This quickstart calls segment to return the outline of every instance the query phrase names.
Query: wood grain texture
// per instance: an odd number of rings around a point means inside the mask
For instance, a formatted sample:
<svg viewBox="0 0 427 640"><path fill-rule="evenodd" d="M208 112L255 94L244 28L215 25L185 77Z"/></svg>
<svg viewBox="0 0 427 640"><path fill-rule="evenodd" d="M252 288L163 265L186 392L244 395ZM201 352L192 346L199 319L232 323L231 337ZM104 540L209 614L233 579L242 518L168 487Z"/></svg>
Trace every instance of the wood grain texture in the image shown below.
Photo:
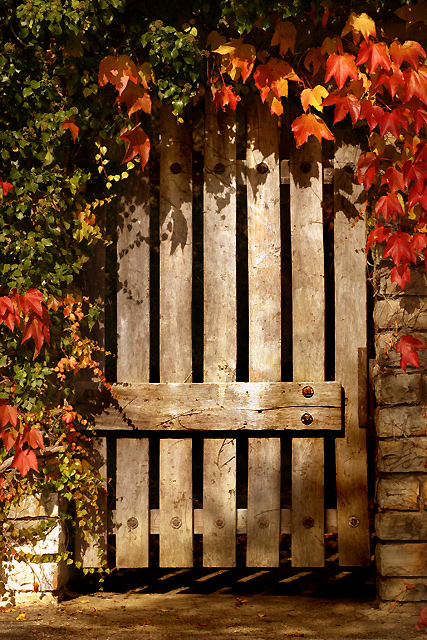
<svg viewBox="0 0 427 640"><path fill-rule="evenodd" d="M236 501L236 440L228 438L214 439L205 439L204 444L203 479L203 567L233 567L236 563L236 524L237 520Z"/></svg>
<svg viewBox="0 0 427 640"><path fill-rule="evenodd" d="M279 565L280 519L280 487L281 469L280 438L250 438L248 456L248 495L247 518L247 567L275 567Z"/></svg>
<svg viewBox="0 0 427 640"><path fill-rule="evenodd" d="M204 177L204 367L204 382L234 382L236 377L237 337L236 280L236 113L231 111L224 113L216 111L212 100L207 98L205 110L205 154Z"/></svg>
<svg viewBox="0 0 427 640"><path fill-rule="evenodd" d="M81 562L84 568L96 568L101 566L102 560L106 558L107 542L107 439L104 437L92 437L90 444L90 460L94 467L99 473L102 479L102 483L98 493L97 500L98 514L101 521L96 521L96 508L89 504L87 518L95 522L94 531L96 535L95 539L88 541L84 540L79 534L76 535L75 546L75 560Z"/></svg>
<svg viewBox="0 0 427 640"><path fill-rule="evenodd" d="M354 172L360 152L360 148L337 142L335 152L334 202L335 208L334 236L335 302L335 377L342 382L345 393L345 437L336 441L337 497L339 556L340 565L347 566L370 565L370 546L368 514L366 433L360 426L359 417L366 423L367 392L366 376L367 364L366 346L367 342L366 252L366 225L364 217L358 220L360 202L363 198L362 187L354 180Z"/></svg>
<svg viewBox="0 0 427 640"><path fill-rule="evenodd" d="M149 382L150 305L149 294L150 190L148 170L142 173L138 163L126 183L126 192L120 197L118 211L117 259L118 263L117 285L117 382Z"/></svg>
<svg viewBox="0 0 427 640"><path fill-rule="evenodd" d="M159 567L193 567L193 515L192 492L192 443L190 438L185 439L161 439L160 444L160 456L159 505L160 509L159 526Z"/></svg>
<svg viewBox="0 0 427 640"><path fill-rule="evenodd" d="M293 381L309 379L316 381L324 379L325 345L325 309L322 193L322 164L321 145L312 137L299 149L292 147L290 161L290 194L292 266L293 344ZM292 445L292 566L324 566L324 489L323 466L324 447L323 439L294 439ZM312 526L306 527L308 521Z"/></svg>
<svg viewBox="0 0 427 640"><path fill-rule="evenodd" d="M163 107L161 113L160 184L160 380L167 382L184 382L191 379L192 371L191 312L192 306L192 156L191 137L189 127L178 124L169 107Z"/></svg>
<svg viewBox="0 0 427 640"><path fill-rule="evenodd" d="M119 567L128 568L148 567L149 561L149 442L147 438L139 439L122 439L117 439L116 494L116 562Z"/></svg>
<svg viewBox="0 0 427 640"><path fill-rule="evenodd" d="M96 416L95 428L112 430L123 429L192 430L228 430L245 429L266 430L270 429L311 430L341 428L341 385L335 382L307 383L279 383L171 383L127 385L115 385L120 411L113 406L106 408L100 416ZM80 398L97 387L86 384L80 387ZM304 397L303 390L309 386L313 391L312 397ZM79 408L83 413L86 406L86 414L91 407L79 403ZM312 417L312 422L307 424L305 413ZM101 407L97 406L92 411L99 411Z"/></svg>

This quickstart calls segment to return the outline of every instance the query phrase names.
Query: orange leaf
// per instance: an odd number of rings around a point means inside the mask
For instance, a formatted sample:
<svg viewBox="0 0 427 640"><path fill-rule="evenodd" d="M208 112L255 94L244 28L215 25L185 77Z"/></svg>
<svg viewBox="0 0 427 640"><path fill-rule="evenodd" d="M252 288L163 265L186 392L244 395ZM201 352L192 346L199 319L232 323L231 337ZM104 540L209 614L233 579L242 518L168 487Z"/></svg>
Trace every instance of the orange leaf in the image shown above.
<svg viewBox="0 0 427 640"><path fill-rule="evenodd" d="M105 86L109 81L117 89L120 95L122 94L130 80L136 85L138 81L138 76L136 67L133 61L127 55L123 55L119 56L107 56L101 61L99 69L98 81L100 86Z"/></svg>
<svg viewBox="0 0 427 640"><path fill-rule="evenodd" d="M78 135L79 129L79 127L75 124L74 119L75 118L69 118L63 121L61 129L62 128L63 130L68 129L69 129L72 136L74 143L76 140Z"/></svg>
<svg viewBox="0 0 427 640"><path fill-rule="evenodd" d="M27 340L32 337L34 339L36 350L39 353L44 343L50 344L50 335L48 326L39 318L34 315L30 315L25 327L21 343L23 343Z"/></svg>
<svg viewBox="0 0 427 640"><path fill-rule="evenodd" d="M138 155L140 156L141 166L144 169L148 161L150 149L150 142L148 137L141 127L137 126L122 133L119 137L129 143L124 157L121 164L128 162Z"/></svg>
<svg viewBox="0 0 427 640"><path fill-rule="evenodd" d="M242 39L238 39L221 45L213 51L223 56L227 56L229 60L229 64L225 65L225 71L229 74L232 79L236 79L236 75L232 72L240 68L243 84L252 72L256 57L256 50L252 45L244 44Z"/></svg>
<svg viewBox="0 0 427 640"><path fill-rule="evenodd" d="M293 54L296 39L297 31L293 23L289 21L283 22L280 18L276 25L275 30L271 42L271 46L280 45L280 55L284 56L287 52L290 49Z"/></svg>
<svg viewBox="0 0 427 640"><path fill-rule="evenodd" d="M13 406L8 404L6 400L0 400L0 427L2 428L9 424L16 427L17 421L17 408Z"/></svg>
<svg viewBox="0 0 427 640"><path fill-rule="evenodd" d="M13 185L10 183L6 182L5 183L1 177L0 178L0 186L2 190L4 196L6 196L9 191L13 188Z"/></svg>
<svg viewBox="0 0 427 640"><path fill-rule="evenodd" d="M29 446L33 449L37 448L44 449L44 445L42 433L41 434L40 430L34 427L28 431L28 432L25 436L24 441L28 442Z"/></svg>
<svg viewBox="0 0 427 640"><path fill-rule="evenodd" d="M360 47L358 57L356 61L356 66L367 62L369 73L373 73L377 66L380 66L387 71L389 71L391 67L391 60L388 52L388 48L386 44L382 42L378 43L370 42L369 43L363 42Z"/></svg>
<svg viewBox="0 0 427 640"><path fill-rule="evenodd" d="M305 143L310 135L314 135L321 142L322 138L329 140L334 140L335 138L323 120L319 117L310 113L306 113L295 119L291 126L298 147Z"/></svg>
<svg viewBox="0 0 427 640"><path fill-rule="evenodd" d="M325 66L325 61L324 57L321 52L321 47L310 48L304 60L304 66L309 70L312 64L312 72L314 76L319 71L320 67Z"/></svg>
<svg viewBox="0 0 427 640"><path fill-rule="evenodd" d="M396 39L390 46L389 50L391 57L399 68L405 60L407 62L415 69L417 69L419 62L418 57L424 58L426 57L426 53L422 46L418 42L412 41L405 41L404 44L400 44Z"/></svg>
<svg viewBox="0 0 427 640"><path fill-rule="evenodd" d="M23 477L27 475L28 471L32 468L38 471L38 465L36 455L32 449L28 449L24 450L18 445L15 449L15 454L11 466L13 468L17 468L20 472Z"/></svg>
<svg viewBox="0 0 427 640"><path fill-rule="evenodd" d="M349 76L355 80L358 80L358 71L355 62L355 57L347 53L343 54L334 54L330 55L326 63L326 70L325 81L328 82L333 76L336 81L339 89L341 89Z"/></svg>
<svg viewBox="0 0 427 640"><path fill-rule="evenodd" d="M129 116L141 109L144 113L151 113L151 105L152 107L151 99L147 91L140 85L128 84L122 94L117 97L116 103L120 103L125 102L126 104Z"/></svg>
<svg viewBox="0 0 427 640"><path fill-rule="evenodd" d="M275 94L277 98L288 95L288 80L301 81L289 64L281 59L272 58L265 64L258 66L254 74L255 85L259 89L262 101L265 100L270 90Z"/></svg>

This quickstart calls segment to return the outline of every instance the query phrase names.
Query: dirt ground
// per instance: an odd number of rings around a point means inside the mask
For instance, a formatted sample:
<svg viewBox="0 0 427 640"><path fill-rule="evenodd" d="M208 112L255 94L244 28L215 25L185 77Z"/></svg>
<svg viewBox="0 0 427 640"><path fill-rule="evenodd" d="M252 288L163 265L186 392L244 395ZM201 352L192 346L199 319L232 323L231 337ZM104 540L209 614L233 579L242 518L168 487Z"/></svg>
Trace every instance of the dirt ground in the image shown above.
<svg viewBox="0 0 427 640"><path fill-rule="evenodd" d="M417 632L415 628L423 604L407 603L395 605L375 601L372 577L360 573L356 575L344 571L328 577L317 578L315 572L300 572L286 578L271 571L212 571L196 572L192 570L160 573L144 581L144 575L136 573L130 581L126 575L106 582L105 591L90 592L93 585L82 582L71 585L76 591L67 591L62 603L34 606L6 607L0 614L0 640L27 640L32 638L46 640L181 640L189 638L268 640L284 638L306 638L312 640L370 639L375 640L407 640L424 636L426 631ZM115 586L121 590L111 590Z"/></svg>

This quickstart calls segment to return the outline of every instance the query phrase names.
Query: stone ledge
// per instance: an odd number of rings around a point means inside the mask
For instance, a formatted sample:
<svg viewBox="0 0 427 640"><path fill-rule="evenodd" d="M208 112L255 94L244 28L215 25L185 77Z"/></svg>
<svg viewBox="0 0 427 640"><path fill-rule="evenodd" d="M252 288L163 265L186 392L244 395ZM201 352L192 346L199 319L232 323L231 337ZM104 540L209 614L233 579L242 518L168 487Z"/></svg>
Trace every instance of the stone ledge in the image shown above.
<svg viewBox="0 0 427 640"><path fill-rule="evenodd" d="M425 409L424 405L407 406L405 404L392 407L385 407L377 409L376 418L376 428L378 437L398 437L403 435L408 436L425 436L427 428L427 419L425 415Z"/></svg>
<svg viewBox="0 0 427 640"><path fill-rule="evenodd" d="M403 543L379 543L376 548L376 564L378 573L382 576L399 577L407 578L414 577L422 577L427 578L427 543L422 542Z"/></svg>
<svg viewBox="0 0 427 640"><path fill-rule="evenodd" d="M382 540L395 540L403 541L410 540L427 541L427 512L416 513L394 512L384 512L376 515L375 522L376 535Z"/></svg>
<svg viewBox="0 0 427 640"><path fill-rule="evenodd" d="M377 468L380 473L394 473L398 472L402 473L421 472L427 471L425 465L427 454L427 437L418 437L416 438L401 438L389 441L380 441L378 445L377 454Z"/></svg>
<svg viewBox="0 0 427 640"><path fill-rule="evenodd" d="M408 511L415 511L418 509L420 500L420 484L418 476L406 474L390 475L377 481L376 496L377 505L382 509L390 509Z"/></svg>
<svg viewBox="0 0 427 640"><path fill-rule="evenodd" d="M383 600L390 601L409 602L418 602L427 601L427 579L413 578L403 579L405 578L395 578L379 576L377 578L377 588L378 596ZM414 588L409 588L405 585L415 585Z"/></svg>
<svg viewBox="0 0 427 640"><path fill-rule="evenodd" d="M391 406L404 404L408 405L415 404L420 404L423 400L423 382L421 373L417 373L409 374L400 372L392 373L377 374L375 382L375 393L378 404L383 405L391 405Z"/></svg>
<svg viewBox="0 0 427 640"><path fill-rule="evenodd" d="M31 496L22 499L18 505L12 505L8 515L8 519L35 518L50 517L55 518L59 517L59 511L58 498L57 494L52 494L46 497L39 494Z"/></svg>

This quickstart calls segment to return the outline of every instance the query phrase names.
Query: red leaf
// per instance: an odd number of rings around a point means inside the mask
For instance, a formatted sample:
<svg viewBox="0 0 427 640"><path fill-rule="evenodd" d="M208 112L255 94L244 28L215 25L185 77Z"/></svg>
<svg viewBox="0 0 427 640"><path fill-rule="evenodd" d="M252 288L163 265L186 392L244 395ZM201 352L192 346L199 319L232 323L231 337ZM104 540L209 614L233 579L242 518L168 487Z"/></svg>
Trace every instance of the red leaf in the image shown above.
<svg viewBox="0 0 427 640"><path fill-rule="evenodd" d="M400 44L396 39L390 46L389 51L394 62L400 67L404 61L408 62L414 69L417 69L419 62L418 57L426 58L426 53L422 46L418 42L412 41L407 41L403 44Z"/></svg>
<svg viewBox="0 0 427 640"><path fill-rule="evenodd" d="M374 229L370 233L367 238L366 253L373 244L380 244L387 240L390 234L390 230L386 228L379 222Z"/></svg>
<svg viewBox="0 0 427 640"><path fill-rule="evenodd" d="M402 265L393 267L391 270L390 275L391 282L395 282L402 290L407 282L411 282L410 272L408 264Z"/></svg>
<svg viewBox="0 0 427 640"><path fill-rule="evenodd" d="M427 104L427 75L420 72L417 73L414 69L408 68L403 73L405 80L404 101L407 102L414 96L418 97L424 104Z"/></svg>
<svg viewBox="0 0 427 640"><path fill-rule="evenodd" d="M43 294L37 289L30 289L24 294L19 296L19 302L23 312L27 315L30 308L40 317L44 316L43 315L43 309L42 304L44 300Z"/></svg>
<svg viewBox="0 0 427 640"><path fill-rule="evenodd" d="M16 447L14 457L11 466L18 469L23 477L27 475L28 471L32 468L38 471L38 465L36 455L32 449L28 449L24 450L20 447Z"/></svg>
<svg viewBox="0 0 427 640"><path fill-rule="evenodd" d="M151 105L152 107L151 99L147 91L140 85L128 84L122 94L117 97L116 102L117 103L125 102L126 104L129 116L141 109L144 113L151 113Z"/></svg>
<svg viewBox="0 0 427 640"><path fill-rule="evenodd" d="M216 105L216 108L221 107L225 111L226 105L229 105L232 110L235 111L238 103L241 99L238 95L234 93L231 85L222 85L220 90L214 89L214 97L213 99Z"/></svg>
<svg viewBox="0 0 427 640"><path fill-rule="evenodd" d="M404 214L403 208L401 203L396 193L390 193L379 198L375 206L375 210L377 215L381 213L387 222L390 217L395 220L398 214Z"/></svg>
<svg viewBox="0 0 427 640"><path fill-rule="evenodd" d="M341 54L331 54L326 63L326 70L325 81L328 82L333 76L340 90L343 86L349 76L350 77L357 81L358 77L358 71L355 62L355 57L347 53Z"/></svg>
<svg viewBox="0 0 427 640"><path fill-rule="evenodd" d="M377 66L380 66L387 71L391 69L391 62L386 43L365 42L360 45L359 54L355 64L358 65L368 62L368 69L370 74L375 70Z"/></svg>
<svg viewBox="0 0 427 640"><path fill-rule="evenodd" d="M98 79L100 86L105 86L109 81L116 88L120 95L122 94L130 79L134 84L138 84L138 78L137 69L133 61L127 55L122 55L120 56L106 56L100 63Z"/></svg>
<svg viewBox="0 0 427 640"><path fill-rule="evenodd" d="M6 400L0 400L0 428L5 427L8 423L15 427L17 424L17 408L13 406L8 404Z"/></svg>
<svg viewBox="0 0 427 640"><path fill-rule="evenodd" d="M363 183L364 188L366 191L369 190L372 185L373 181L379 170L379 159L377 155L372 152L366 152L360 156L357 166L357 175L359 183Z"/></svg>
<svg viewBox="0 0 427 640"><path fill-rule="evenodd" d="M150 149L150 142L148 137L141 127L137 126L130 130L127 130L118 137L129 143L124 157L121 164L128 162L138 155L140 156L141 166L143 170L148 161Z"/></svg>
<svg viewBox="0 0 427 640"><path fill-rule="evenodd" d="M384 113L383 109L379 105L374 105L371 101L367 100L363 100L361 103L361 111L360 118L366 119L371 131L379 122L381 118Z"/></svg>
<svg viewBox="0 0 427 640"><path fill-rule="evenodd" d="M13 185L10 183L6 182L5 183L1 177L0 178L0 186L3 192L3 195L6 196L9 191L13 188Z"/></svg>
<svg viewBox="0 0 427 640"><path fill-rule="evenodd" d="M36 352L39 353L45 341L48 345L50 342L50 335L49 330L46 324L36 316L32 314L28 320L25 327L23 335L22 342L23 343L27 340L32 337L35 343Z"/></svg>
<svg viewBox="0 0 427 640"><path fill-rule="evenodd" d="M395 63L392 63L390 71L381 70L378 74L377 79L375 84L375 88L378 88L381 84L385 86L388 90L393 99L398 89L399 85L403 88L405 84L404 76L401 70L397 67Z"/></svg>
<svg viewBox="0 0 427 640"><path fill-rule="evenodd" d="M405 130L408 126L407 120L399 108L397 108L389 112L385 112L382 116L380 120L380 135L383 136L386 132L390 132L397 139L401 133L399 129L399 125Z"/></svg>
<svg viewBox="0 0 427 640"><path fill-rule="evenodd" d="M28 442L29 446L33 449L39 448L44 450L44 443L42 434L39 429L35 428L31 428L27 433L24 438L24 442Z"/></svg>
<svg viewBox="0 0 427 640"><path fill-rule="evenodd" d="M389 236L389 238L383 254L384 258L391 256L396 266L401 262L404 264L409 261L416 262L416 254L410 243L410 235L399 230L398 231Z"/></svg>
<svg viewBox="0 0 427 640"><path fill-rule="evenodd" d="M71 118L64 120L64 121L61 128L65 130L65 129L69 129L71 133L74 143L76 140L78 135L79 129L79 127L75 124L74 119L75 118Z"/></svg>
<svg viewBox="0 0 427 640"><path fill-rule="evenodd" d="M419 621L416 623L415 627L417 631L421 631L423 626L427 626L427 607L424 607L423 609L419 611L420 615Z"/></svg>
<svg viewBox="0 0 427 640"><path fill-rule="evenodd" d="M4 431L0 433L3 441L3 444L7 452L8 451L15 445L16 440L9 431Z"/></svg>
<svg viewBox="0 0 427 640"><path fill-rule="evenodd" d="M335 138L323 120L319 117L311 113L307 113L300 116L294 120L291 127L298 147L305 143L310 135L314 135L321 142L322 138L329 140L334 140Z"/></svg>
<svg viewBox="0 0 427 640"><path fill-rule="evenodd" d="M404 181L408 188L410 183L413 179L415 188L420 195L424 189L424 180L427 179L427 162L412 162L408 160L404 164L402 168Z"/></svg>
<svg viewBox="0 0 427 640"><path fill-rule="evenodd" d="M416 367L419 367L419 359L417 351L426 349L425 345L418 339L410 335L404 335L398 342L395 347L395 351L401 354L400 366L406 373L406 367L408 363ZM425 617L423 622L427 626ZM427 607L422 611L427 612Z"/></svg>
<svg viewBox="0 0 427 640"><path fill-rule="evenodd" d="M424 109L420 107L420 108L414 110L415 120L415 130L418 136L420 130L423 125L427 125L427 111Z"/></svg>
<svg viewBox="0 0 427 640"><path fill-rule="evenodd" d="M386 171L381 181L381 185L387 183L389 186L392 192L396 192L398 190L404 191L405 187L403 176L402 172L398 171L395 167L389 167Z"/></svg>
<svg viewBox="0 0 427 640"><path fill-rule="evenodd" d="M265 64L258 66L254 74L255 85L259 90L263 103L270 90L279 98L288 95L288 80L297 81L301 81L289 64L283 60L272 58Z"/></svg>
<svg viewBox="0 0 427 640"><path fill-rule="evenodd" d="M416 252L420 253L424 251L427 247L427 235L424 233L415 232L412 237L411 244L411 245Z"/></svg>

